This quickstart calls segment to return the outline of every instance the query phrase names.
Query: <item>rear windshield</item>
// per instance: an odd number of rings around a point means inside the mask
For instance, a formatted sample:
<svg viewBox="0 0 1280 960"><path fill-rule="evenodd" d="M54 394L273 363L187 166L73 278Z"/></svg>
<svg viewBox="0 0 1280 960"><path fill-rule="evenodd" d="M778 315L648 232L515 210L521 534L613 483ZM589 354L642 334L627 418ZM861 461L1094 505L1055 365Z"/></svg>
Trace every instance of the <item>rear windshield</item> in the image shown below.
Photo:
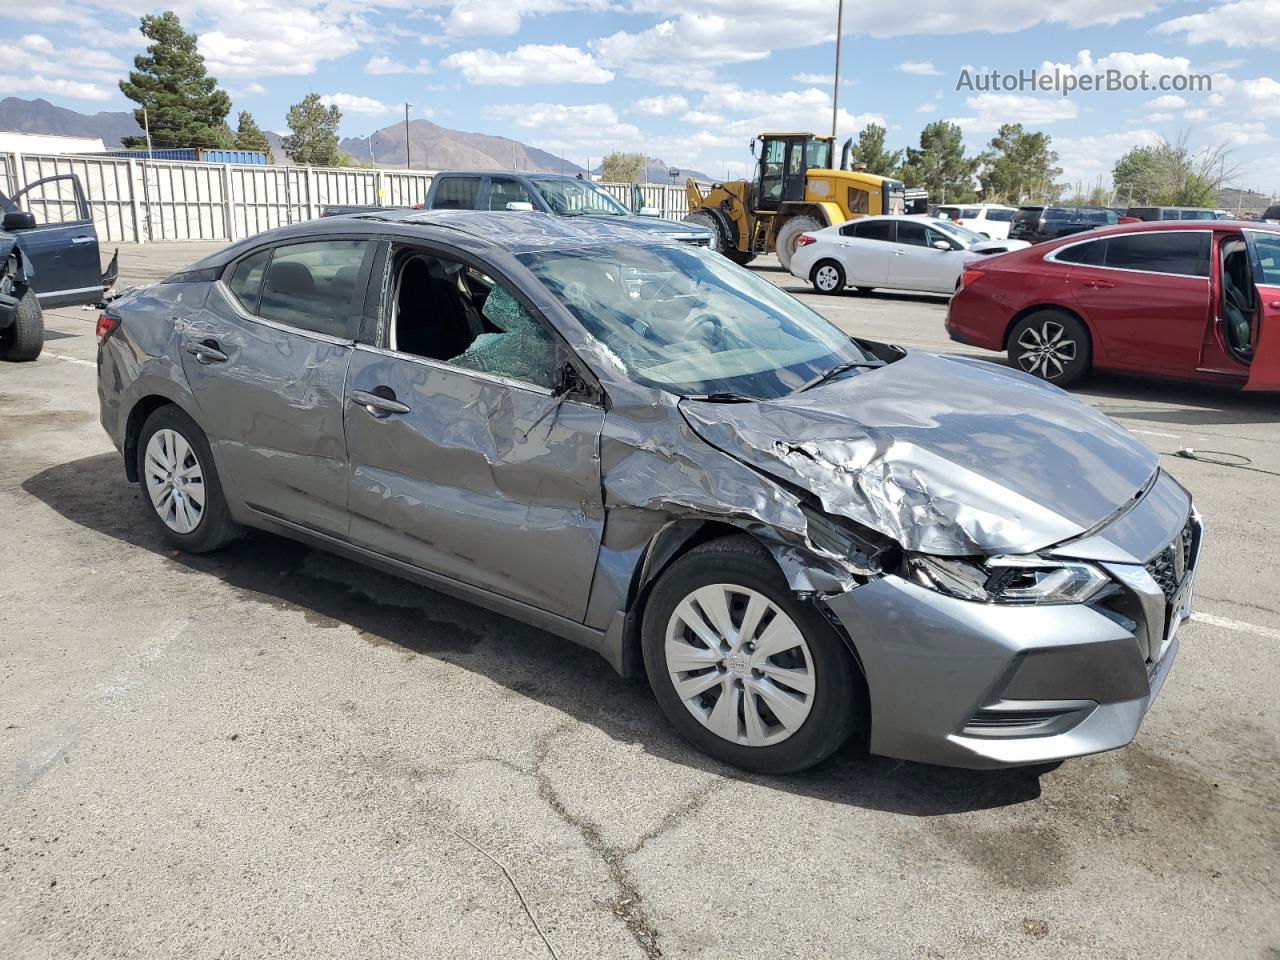
<svg viewBox="0 0 1280 960"><path fill-rule="evenodd" d="M1060 220L1098 224L1114 224L1118 222L1117 214L1112 210L1106 208L1067 206L1049 207L1045 216L1047 220Z"/></svg>

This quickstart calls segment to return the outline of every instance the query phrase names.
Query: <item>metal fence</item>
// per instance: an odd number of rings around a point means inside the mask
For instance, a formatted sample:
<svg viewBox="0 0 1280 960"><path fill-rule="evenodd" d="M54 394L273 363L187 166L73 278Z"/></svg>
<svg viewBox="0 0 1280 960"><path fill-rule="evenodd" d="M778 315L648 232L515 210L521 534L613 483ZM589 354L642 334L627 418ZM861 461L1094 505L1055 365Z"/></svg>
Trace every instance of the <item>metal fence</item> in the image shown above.
<svg viewBox="0 0 1280 960"><path fill-rule="evenodd" d="M412 206L425 201L433 172L267 165L220 164L86 156L0 153L0 193L9 196L47 177L75 173L86 192L100 240L118 242L155 242L171 240L238 240L270 228L315 218L326 205ZM60 222L76 217L69 181L56 181L36 187L24 196L22 206L42 222ZM645 202L670 219L681 219L688 210L683 187L666 184L641 184ZM631 184L599 184L624 204L631 204Z"/></svg>

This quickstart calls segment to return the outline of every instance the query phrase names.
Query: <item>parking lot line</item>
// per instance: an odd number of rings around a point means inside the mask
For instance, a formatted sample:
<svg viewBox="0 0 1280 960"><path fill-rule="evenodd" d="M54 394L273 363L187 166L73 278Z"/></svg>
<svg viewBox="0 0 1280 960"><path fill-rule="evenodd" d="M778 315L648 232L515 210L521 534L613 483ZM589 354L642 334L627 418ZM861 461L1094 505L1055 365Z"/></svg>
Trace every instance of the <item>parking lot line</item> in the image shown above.
<svg viewBox="0 0 1280 960"><path fill-rule="evenodd" d="M1246 622L1197 611L1192 613L1192 619L1210 625L1252 634L1272 639L1280 640L1280 630L1273 629Z"/></svg>
<svg viewBox="0 0 1280 960"><path fill-rule="evenodd" d="M43 355L68 362L90 366L96 366L96 361L88 360L46 351Z"/></svg>

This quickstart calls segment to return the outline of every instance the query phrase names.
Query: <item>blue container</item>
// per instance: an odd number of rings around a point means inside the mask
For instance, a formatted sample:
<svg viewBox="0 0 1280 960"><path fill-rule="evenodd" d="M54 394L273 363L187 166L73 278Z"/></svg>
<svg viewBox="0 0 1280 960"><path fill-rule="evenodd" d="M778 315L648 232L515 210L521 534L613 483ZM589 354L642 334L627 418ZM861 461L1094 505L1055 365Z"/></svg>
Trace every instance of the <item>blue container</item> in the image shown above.
<svg viewBox="0 0 1280 960"><path fill-rule="evenodd" d="M165 160L172 161L245 164L267 165L267 155L263 152L229 149L181 148L169 148L148 150L145 148L102 151L91 155L104 157Z"/></svg>

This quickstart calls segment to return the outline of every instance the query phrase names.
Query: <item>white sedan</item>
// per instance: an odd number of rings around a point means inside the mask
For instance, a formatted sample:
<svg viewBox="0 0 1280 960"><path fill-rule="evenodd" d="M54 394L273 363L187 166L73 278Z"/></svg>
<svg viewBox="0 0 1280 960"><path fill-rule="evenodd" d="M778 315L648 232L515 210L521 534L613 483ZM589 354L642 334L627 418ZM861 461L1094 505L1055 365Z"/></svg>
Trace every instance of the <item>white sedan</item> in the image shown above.
<svg viewBox="0 0 1280 960"><path fill-rule="evenodd" d="M1028 242L1015 240L990 240L957 225L922 216L871 216L801 235L790 265L791 274L812 284L819 293L834 294L852 285L864 293L878 287L937 293L952 294L966 262L986 256L1026 248Z"/></svg>

